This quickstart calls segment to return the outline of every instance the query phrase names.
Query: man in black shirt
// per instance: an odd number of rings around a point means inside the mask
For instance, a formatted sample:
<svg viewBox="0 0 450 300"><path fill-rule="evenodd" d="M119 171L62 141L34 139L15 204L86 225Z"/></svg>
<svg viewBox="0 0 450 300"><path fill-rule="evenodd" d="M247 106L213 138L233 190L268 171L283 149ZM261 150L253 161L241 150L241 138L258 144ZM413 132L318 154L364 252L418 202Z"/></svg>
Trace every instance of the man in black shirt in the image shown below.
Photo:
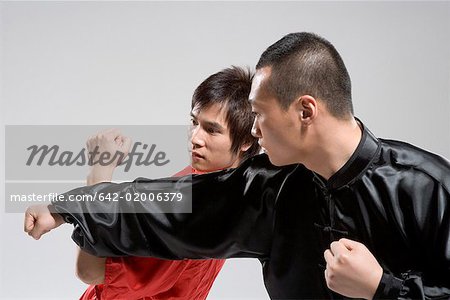
<svg viewBox="0 0 450 300"><path fill-rule="evenodd" d="M114 203L107 208L116 214L77 213L75 208L85 212L84 206L104 207L106 203L54 203L49 207L53 214L36 212L31 209L26 216L29 226L26 230L36 238L65 220L76 225L73 238L80 247L98 256L127 255L146 255L171 259L216 257L256 257L262 262L265 284L270 296L275 299L339 299L345 298L448 299L450 295L450 163L443 158L402 142L378 139L353 115L350 78L339 54L328 41L312 33L294 33L286 36L268 48L260 58L249 98L256 116L252 131L267 154L251 158L235 170L194 177L192 182L193 212L189 215L148 214L140 215L123 213L134 203L124 202ZM178 187L185 178L160 180L137 180L132 183L102 185L77 189L68 194L89 194L100 191L114 193L143 193L169 187ZM137 229L134 237L121 235L129 227ZM51 225L43 226L41 219L50 220Z"/></svg>

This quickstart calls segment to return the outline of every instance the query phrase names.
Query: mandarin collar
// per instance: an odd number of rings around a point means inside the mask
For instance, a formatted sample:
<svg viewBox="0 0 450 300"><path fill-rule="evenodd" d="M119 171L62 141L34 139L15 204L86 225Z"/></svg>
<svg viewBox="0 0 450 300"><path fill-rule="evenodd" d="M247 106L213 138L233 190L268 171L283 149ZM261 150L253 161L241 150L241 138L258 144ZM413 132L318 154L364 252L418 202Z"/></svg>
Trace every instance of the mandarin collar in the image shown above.
<svg viewBox="0 0 450 300"><path fill-rule="evenodd" d="M373 133L369 131L359 119L355 118L361 128L362 132L361 139L356 149L348 161L344 165L343 167L330 177L328 181L318 174L314 172L315 182L317 182L321 188L329 190L335 190L343 187L347 187L362 176L365 170L369 167L371 162L376 156L380 149L381 144L379 140L375 137Z"/></svg>

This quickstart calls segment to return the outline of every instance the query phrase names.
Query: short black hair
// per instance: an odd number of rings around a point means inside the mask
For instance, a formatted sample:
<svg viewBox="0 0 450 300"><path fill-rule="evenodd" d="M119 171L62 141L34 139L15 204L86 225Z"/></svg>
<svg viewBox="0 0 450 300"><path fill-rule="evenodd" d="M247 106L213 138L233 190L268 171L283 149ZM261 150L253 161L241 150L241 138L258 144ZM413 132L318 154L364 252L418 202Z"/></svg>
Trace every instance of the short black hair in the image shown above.
<svg viewBox="0 0 450 300"><path fill-rule="evenodd" d="M287 109L292 102L298 97L307 94L323 101L331 114L337 118L344 119L353 115L353 108L351 96L351 81L343 60L333 45L325 39L313 33L301 32L288 34L266 49L261 56L256 68L271 67L271 75L267 83L269 91L274 94L283 108Z"/></svg>
<svg viewBox="0 0 450 300"><path fill-rule="evenodd" d="M230 136L232 143L231 148L231 152L237 154L242 146L246 144L251 144L250 148L242 154L241 159L242 160L255 155L259 153L260 147L256 138L251 135L251 130L254 119L252 112L251 105L248 99L250 93L252 80L254 75L250 70L234 66L231 66L216 73L210 76L199 85L194 92L192 99L191 109L197 108L200 110L207 108L214 104L224 105L226 112L225 119L229 128Z"/></svg>

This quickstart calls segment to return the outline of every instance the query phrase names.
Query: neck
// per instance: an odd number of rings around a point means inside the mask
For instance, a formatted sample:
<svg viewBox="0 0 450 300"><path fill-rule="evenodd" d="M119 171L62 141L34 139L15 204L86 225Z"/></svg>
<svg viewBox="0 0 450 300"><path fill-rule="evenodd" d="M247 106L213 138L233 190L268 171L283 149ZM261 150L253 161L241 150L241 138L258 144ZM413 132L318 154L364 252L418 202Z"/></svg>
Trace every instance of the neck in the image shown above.
<svg viewBox="0 0 450 300"><path fill-rule="evenodd" d="M317 132L317 136L315 139L314 151L308 155L309 159L305 164L307 168L319 174L327 180L340 169L341 169L350 158L355 151L361 139L362 133L361 129L355 119L347 120L338 120L334 118L330 118Z"/></svg>

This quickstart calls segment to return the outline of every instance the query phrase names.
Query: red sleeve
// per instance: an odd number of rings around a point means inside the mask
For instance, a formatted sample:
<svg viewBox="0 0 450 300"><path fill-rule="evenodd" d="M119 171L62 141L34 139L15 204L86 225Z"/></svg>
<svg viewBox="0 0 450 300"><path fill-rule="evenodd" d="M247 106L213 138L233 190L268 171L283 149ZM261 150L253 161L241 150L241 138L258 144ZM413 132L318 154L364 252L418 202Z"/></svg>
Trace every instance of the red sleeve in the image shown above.
<svg viewBox="0 0 450 300"><path fill-rule="evenodd" d="M175 174L174 177L179 177L188 175L193 174L200 174L205 172L199 172L194 169L190 166L187 166L182 170Z"/></svg>
<svg viewBox="0 0 450 300"><path fill-rule="evenodd" d="M206 299L215 279L220 271L226 260L209 259L211 260L188 260L188 265L177 280L169 290L158 294L151 297L152 300L193 300L191 299L202 300Z"/></svg>
<svg viewBox="0 0 450 300"><path fill-rule="evenodd" d="M83 294L80 298L79 300L93 300L100 299L97 295L96 291L96 287L100 287L103 285L90 285Z"/></svg>
<svg viewBox="0 0 450 300"><path fill-rule="evenodd" d="M101 300L114 299L136 299L148 295L155 295L167 291L172 287L179 277L187 267L188 261L171 261L145 257L120 257L118 258L107 258L105 266L105 281L101 295Z"/></svg>

